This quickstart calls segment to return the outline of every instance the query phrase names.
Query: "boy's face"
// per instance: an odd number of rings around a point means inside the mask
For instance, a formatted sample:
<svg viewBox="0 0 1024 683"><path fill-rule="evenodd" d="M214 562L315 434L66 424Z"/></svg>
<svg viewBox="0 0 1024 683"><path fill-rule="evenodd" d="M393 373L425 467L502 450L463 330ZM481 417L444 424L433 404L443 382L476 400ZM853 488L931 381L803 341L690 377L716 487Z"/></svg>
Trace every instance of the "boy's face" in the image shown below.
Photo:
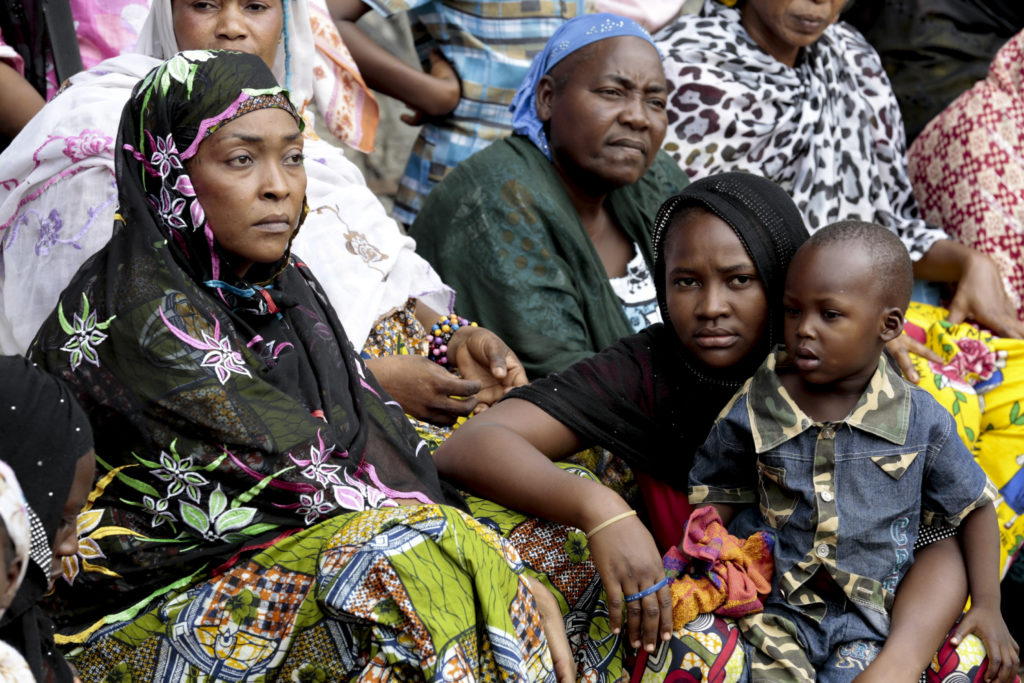
<svg viewBox="0 0 1024 683"><path fill-rule="evenodd" d="M767 317L767 299L757 269L737 235L729 225L710 212L696 208L676 220L665 240L664 248L666 301L672 327L685 348L700 362L711 368L726 368L742 361L755 349L763 336Z"/></svg>
<svg viewBox="0 0 1024 683"><path fill-rule="evenodd" d="M839 389L847 387L854 392L860 392L873 374L884 343L898 335L902 329L903 315L899 308L885 306L884 293L874 277L869 253L852 241L822 245L808 245L798 250L788 270L783 302L785 313L784 335L787 348L805 384L834 386Z"/></svg>

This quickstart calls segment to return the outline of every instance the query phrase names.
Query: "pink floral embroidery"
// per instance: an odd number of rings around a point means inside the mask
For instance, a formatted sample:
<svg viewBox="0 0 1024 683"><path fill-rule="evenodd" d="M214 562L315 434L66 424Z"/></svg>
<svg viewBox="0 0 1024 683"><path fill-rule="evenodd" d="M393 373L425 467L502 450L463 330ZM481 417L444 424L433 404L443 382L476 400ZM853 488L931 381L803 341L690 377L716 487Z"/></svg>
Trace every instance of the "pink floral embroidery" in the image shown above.
<svg viewBox="0 0 1024 683"><path fill-rule="evenodd" d="M111 138L104 135L102 131L85 129L81 135L66 137L63 152L74 164L89 157L102 155L110 149L112 142Z"/></svg>
<svg viewBox="0 0 1024 683"><path fill-rule="evenodd" d="M301 471L302 476L315 481L323 487L329 484L343 485L336 472L341 469L340 465L329 464L334 451L334 446L325 446L320 430L318 430L318 446L310 446L309 459L301 459L289 454L289 458L297 465L306 468Z"/></svg>
<svg viewBox="0 0 1024 683"><path fill-rule="evenodd" d="M208 334L205 330L201 333L204 339L200 340L173 326L166 317L161 308L160 315L167 328L178 338L190 346L201 351L207 351L201 362L201 366L213 368L220 383L225 385L232 373L243 375L251 378L251 374L246 366L240 353L232 349L229 338L220 336L220 328L219 319L215 318L213 335Z"/></svg>

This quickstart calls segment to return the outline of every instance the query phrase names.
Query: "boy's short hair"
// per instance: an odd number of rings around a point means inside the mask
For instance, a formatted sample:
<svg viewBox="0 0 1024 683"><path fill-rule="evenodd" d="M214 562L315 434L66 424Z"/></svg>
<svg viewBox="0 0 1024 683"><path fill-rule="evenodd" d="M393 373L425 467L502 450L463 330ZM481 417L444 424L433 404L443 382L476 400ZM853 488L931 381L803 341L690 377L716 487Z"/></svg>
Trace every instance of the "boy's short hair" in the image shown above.
<svg viewBox="0 0 1024 683"><path fill-rule="evenodd" d="M909 304L914 284L913 265L906 247L896 234L879 224L856 220L844 220L829 225L813 233L804 246L823 246L851 242L859 243L868 253L875 268L877 290L886 300L886 305L898 306L902 311L906 310Z"/></svg>

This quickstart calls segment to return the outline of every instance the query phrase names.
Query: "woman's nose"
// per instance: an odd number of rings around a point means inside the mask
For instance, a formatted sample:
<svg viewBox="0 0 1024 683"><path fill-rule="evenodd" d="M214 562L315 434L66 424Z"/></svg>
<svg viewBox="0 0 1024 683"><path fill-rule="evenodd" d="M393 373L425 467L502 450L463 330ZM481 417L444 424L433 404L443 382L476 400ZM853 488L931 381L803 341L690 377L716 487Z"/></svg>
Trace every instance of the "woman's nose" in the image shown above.
<svg viewBox="0 0 1024 683"><path fill-rule="evenodd" d="M625 98L619 119L622 123L636 129L645 129L650 125L650 121L647 109L643 100L643 93Z"/></svg>
<svg viewBox="0 0 1024 683"><path fill-rule="evenodd" d="M248 34L244 20L240 9L231 3L226 3L217 16L218 21L216 26L216 30L218 37L229 40L235 40L245 38Z"/></svg>
<svg viewBox="0 0 1024 683"><path fill-rule="evenodd" d="M263 196L268 199L275 200L285 199L289 194L289 186L285 176L285 171L279 164L267 163L263 175Z"/></svg>
<svg viewBox="0 0 1024 683"><path fill-rule="evenodd" d="M728 314L729 310L728 302L726 297L719 287L709 286L704 289L704 295L701 299L697 313L703 317L713 319Z"/></svg>

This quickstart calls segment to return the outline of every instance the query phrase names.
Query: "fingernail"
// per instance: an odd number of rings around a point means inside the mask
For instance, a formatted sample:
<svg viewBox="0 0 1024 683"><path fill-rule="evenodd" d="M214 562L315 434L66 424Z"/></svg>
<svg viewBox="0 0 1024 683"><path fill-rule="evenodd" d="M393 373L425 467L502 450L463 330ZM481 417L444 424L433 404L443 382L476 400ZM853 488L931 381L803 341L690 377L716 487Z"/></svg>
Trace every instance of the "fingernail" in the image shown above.
<svg viewBox="0 0 1024 683"><path fill-rule="evenodd" d="M641 642L640 640L636 640L632 642L632 647L634 648L638 648L641 646Z"/></svg>
<svg viewBox="0 0 1024 683"><path fill-rule="evenodd" d="M655 648L654 644L647 644L649 645L645 646L645 650L650 653L654 652Z"/></svg>

